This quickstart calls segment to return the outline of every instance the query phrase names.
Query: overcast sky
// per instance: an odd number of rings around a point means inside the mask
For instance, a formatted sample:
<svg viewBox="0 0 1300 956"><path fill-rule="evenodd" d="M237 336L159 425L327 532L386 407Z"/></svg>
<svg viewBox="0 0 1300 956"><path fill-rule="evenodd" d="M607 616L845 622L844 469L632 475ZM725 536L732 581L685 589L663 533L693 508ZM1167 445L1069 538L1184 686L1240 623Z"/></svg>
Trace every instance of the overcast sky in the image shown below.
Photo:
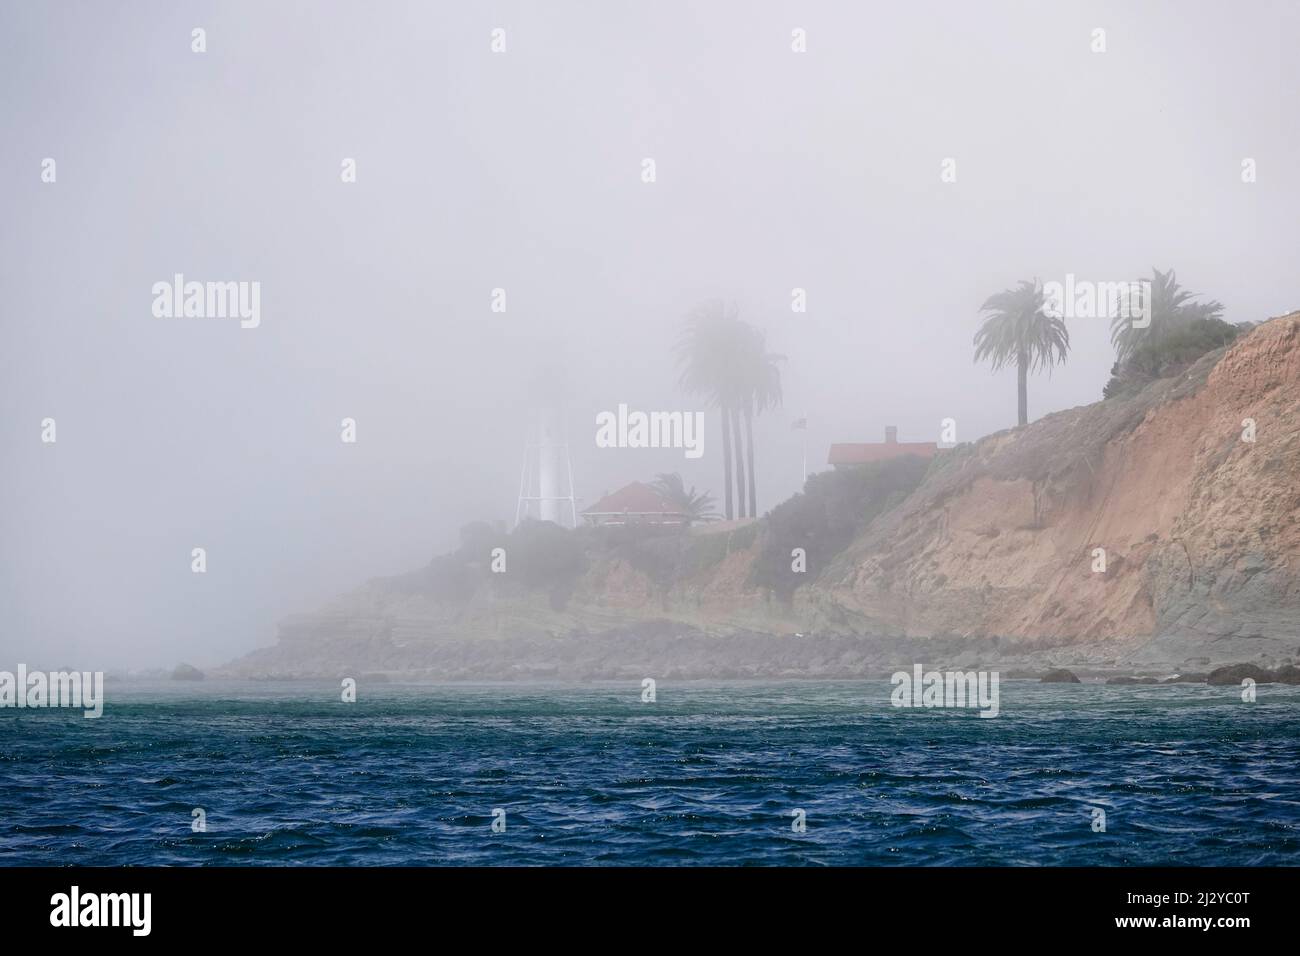
<svg viewBox="0 0 1300 956"><path fill-rule="evenodd" d="M1298 308L1300 16L1296 3L599 3L0 3L0 668L212 665L274 640L277 622L375 576L409 571L455 545L461 524L513 517L530 403L527 386L540 367L562 371L577 491L585 500L668 469L721 496L718 420L709 414L703 454L595 447L597 411L701 409L677 391L670 348L686 312L703 298L731 299L787 359L784 405L757 425L758 487L762 511L798 490L802 434L789 425L806 412L810 466L822 468L831 441L874 441L893 423L904 440L936 440L940 419L954 417L963 442L1015 424L1015 376L971 363L982 300L1022 278L1119 280L1173 266L1184 285L1222 300L1229 321L1257 320ZM1030 380L1030 417L1097 400L1112 360L1105 320L1071 320L1073 351L1065 367ZM155 318L151 286L174 276L261 283L261 326L244 330L235 319ZM208 573L191 574L191 548L207 548ZM792 288L807 289L808 312L791 312ZM357 443L340 441L342 418L356 418ZM357 182L341 182L343 158L356 159ZM42 443L42 419L56 419L57 442ZM191 51L193 27L206 29L206 53ZM507 289L507 312L489 309L496 287ZM1242 159L1256 160L1257 182L1242 183ZM792 30L806 30L807 53L792 52ZM941 162L955 159L957 182L941 182ZM492 29L505 29L506 52L492 53ZM642 159L655 159L657 181L642 182ZM43 159L56 160L56 182L42 182ZM1094 28L1104 28L1106 52L1093 53Z"/></svg>

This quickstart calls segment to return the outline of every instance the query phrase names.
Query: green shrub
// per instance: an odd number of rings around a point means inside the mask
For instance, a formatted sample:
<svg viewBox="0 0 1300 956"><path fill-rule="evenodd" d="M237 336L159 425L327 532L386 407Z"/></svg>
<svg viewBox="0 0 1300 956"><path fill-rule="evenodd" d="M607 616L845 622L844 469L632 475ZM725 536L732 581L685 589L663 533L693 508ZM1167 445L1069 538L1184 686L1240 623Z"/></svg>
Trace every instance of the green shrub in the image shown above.
<svg viewBox="0 0 1300 956"><path fill-rule="evenodd" d="M604 557L623 560L635 569L647 575L662 589L666 589L693 569L691 537L685 528L674 526L659 526L651 524L632 524L620 526L608 526L592 529L586 533L592 546Z"/></svg>
<svg viewBox="0 0 1300 956"><path fill-rule="evenodd" d="M814 579L832 562L875 517L899 503L919 485L930 463L919 456L910 456L817 474L807 481L804 492L777 506L767 517L767 536L749 578L750 586L770 588L783 600L789 600L798 586ZM793 548L804 548L808 568L804 574L791 571Z"/></svg>
<svg viewBox="0 0 1300 956"><path fill-rule="evenodd" d="M1204 354L1232 343L1242 331L1242 327L1233 325L1216 318L1192 320L1184 326L1158 337L1151 337L1135 347L1128 358L1113 365L1110 378L1103 390L1103 398L1132 395L1157 379L1170 377L1186 371Z"/></svg>
<svg viewBox="0 0 1300 956"><path fill-rule="evenodd" d="M751 547L756 539L761 526L760 522L755 521L731 531L727 536L728 540L727 551L745 550Z"/></svg>
<svg viewBox="0 0 1300 956"><path fill-rule="evenodd" d="M552 608L562 610L590 560L621 559L651 579L661 592L721 562L730 553L763 544L749 579L749 585L770 588L787 601L798 585L814 578L872 519L910 494L924 476L928 463L917 456L813 475L802 493L776 507L767 517L729 532L695 535L682 527L646 525L610 526L569 530L550 522L526 521L509 534L482 521L470 524L461 529L461 545L456 551L436 557L425 570L391 580L391 587L424 592L448 601L465 598L493 576L490 570L492 549L505 548L509 581L547 590ZM804 547L808 560L807 574L792 574L790 553L794 547Z"/></svg>
<svg viewBox="0 0 1300 956"><path fill-rule="evenodd" d="M731 535L727 533L713 533L690 536L690 550L691 564L695 570L705 570L721 563L730 552L729 546Z"/></svg>
<svg viewBox="0 0 1300 956"><path fill-rule="evenodd" d="M509 577L531 587L570 588L585 570L586 562L581 535L551 522L528 520L519 525L509 536L506 545Z"/></svg>

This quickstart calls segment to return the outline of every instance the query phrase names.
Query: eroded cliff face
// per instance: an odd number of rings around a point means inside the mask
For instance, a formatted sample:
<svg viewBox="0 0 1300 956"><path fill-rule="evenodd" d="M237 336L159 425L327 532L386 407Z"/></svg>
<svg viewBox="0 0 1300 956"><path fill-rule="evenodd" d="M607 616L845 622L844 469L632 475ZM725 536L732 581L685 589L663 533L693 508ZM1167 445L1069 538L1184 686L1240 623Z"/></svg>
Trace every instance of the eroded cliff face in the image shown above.
<svg viewBox="0 0 1300 956"><path fill-rule="evenodd" d="M912 636L945 634L1064 641L1131 640L1155 635L1201 644L1228 639L1300 645L1300 317L1297 313L1258 326L1226 352L1209 355L1180 379L1159 381L1139 395L1057 413L1024 428L998 434L945 456L906 503L875 523L816 585L801 594L801 608L819 626ZM1105 549L1105 572L1095 571L1095 549ZM1254 421L1254 442L1243 440L1247 418Z"/></svg>
<svg viewBox="0 0 1300 956"><path fill-rule="evenodd" d="M1288 659L1300 646L1300 312L1258 326L1228 350L1207 355L1185 375L1155 383L1138 395L1073 409L941 454L920 486L903 503L878 517L824 572L801 586L789 604L747 584L767 527L693 572L664 583L621 558L597 557L562 595L489 576L463 593L435 596L420 573L371 582L319 612L284 621L278 644L232 665L226 673L320 675L361 670L422 673L427 676L506 676L529 656L546 673L598 676L638 666L639 655L688 658L682 633L715 648L682 673L727 675L727 655L767 636L815 649L797 631L834 643L825 674L860 673L868 654L888 657L887 640L947 648L978 647L1005 657L1025 648L1087 648L1092 661L1139 660L1168 663ZM636 640L602 644L602 635L633 635ZM1243 440L1246 418L1254 421L1254 442ZM1105 571L1097 571L1098 549L1105 549Z"/></svg>

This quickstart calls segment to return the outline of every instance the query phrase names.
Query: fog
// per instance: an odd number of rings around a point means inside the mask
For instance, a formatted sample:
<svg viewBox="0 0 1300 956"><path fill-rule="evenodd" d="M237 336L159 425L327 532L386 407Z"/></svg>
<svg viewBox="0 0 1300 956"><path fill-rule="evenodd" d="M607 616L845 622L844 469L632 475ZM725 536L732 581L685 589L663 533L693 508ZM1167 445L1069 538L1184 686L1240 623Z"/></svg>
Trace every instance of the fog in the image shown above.
<svg viewBox="0 0 1300 956"><path fill-rule="evenodd" d="M1227 321L1254 321L1295 309L1300 118L1283 99L1300 87L1293 3L993 4L721 3L233 4L2 2L0 25L0 666L104 668L215 664L274 640L277 622L376 576L408 571L456 545L458 528L475 519L512 522L536 378L560 377L579 507L629 482L671 470L722 499L717 413L677 388L672 348L687 312L703 299L724 298L784 356L784 406L756 420L759 512L799 490L804 440L811 469L823 468L831 441L879 441L888 424L906 441L936 441L940 420L954 417L961 442L1016 424L1015 372L972 363L972 340L984 299L1024 278L1122 280L1173 267L1183 285L1224 302ZM1030 419L1098 399L1113 358L1105 319L1071 320L1069 361L1029 382ZM595 416L618 408L707 411L703 452L595 447ZM192 280L260 282L260 320L155 317L151 287L179 273ZM207 573L191 573L194 547L207 549ZM356 443L340 441L342 419L356 420ZM793 288L806 289L807 312L791 311ZM192 52L192 28L206 30L206 53ZM792 30L806 30L807 52L792 52ZM1257 182L1241 181L1246 157L1257 161ZM940 181L945 158L956 160L956 182ZM56 420L57 442L41 441L45 418ZM1093 28L1105 29L1106 52L1092 52ZM56 160L57 180L42 182L43 159ZM356 183L341 181L344 159L355 159ZM505 53L492 52L492 29L504 29ZM505 312L490 309L496 288L507 290Z"/></svg>

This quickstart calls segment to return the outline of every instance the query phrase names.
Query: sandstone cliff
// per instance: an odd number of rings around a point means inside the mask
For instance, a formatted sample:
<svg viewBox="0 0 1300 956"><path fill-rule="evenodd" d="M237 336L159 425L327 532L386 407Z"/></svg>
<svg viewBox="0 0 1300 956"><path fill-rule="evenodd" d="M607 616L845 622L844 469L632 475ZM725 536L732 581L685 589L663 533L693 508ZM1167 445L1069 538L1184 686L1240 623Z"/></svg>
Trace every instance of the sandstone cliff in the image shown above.
<svg viewBox="0 0 1300 956"><path fill-rule="evenodd" d="M1077 641L1144 638L1160 634L1198 645L1229 639L1300 645L1300 313L1263 323L1225 353L1208 354L1183 377L1158 381L1133 399L1108 401L1047 416L1026 428L1003 432L944 456L909 500L875 523L803 597L808 613L836 627L919 636L947 633ZM1106 573L1093 572L1095 548L1105 548ZM1246 418L1255 421L1254 442L1242 440Z"/></svg>

